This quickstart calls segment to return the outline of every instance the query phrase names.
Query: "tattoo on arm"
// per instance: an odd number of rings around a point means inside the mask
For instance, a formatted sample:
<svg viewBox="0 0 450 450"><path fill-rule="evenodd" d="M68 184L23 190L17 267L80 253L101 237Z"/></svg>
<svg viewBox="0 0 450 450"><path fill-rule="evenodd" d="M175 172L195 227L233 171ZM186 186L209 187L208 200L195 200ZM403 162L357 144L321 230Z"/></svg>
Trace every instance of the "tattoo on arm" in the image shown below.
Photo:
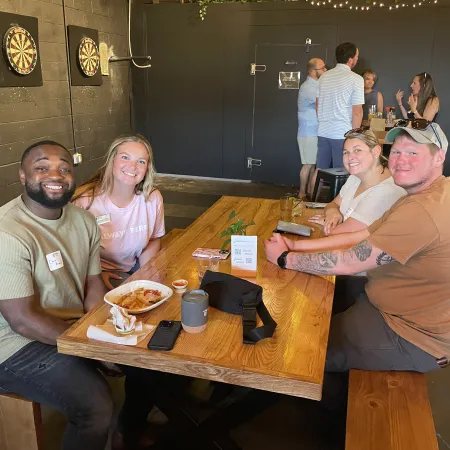
<svg viewBox="0 0 450 450"><path fill-rule="evenodd" d="M394 261L395 261L394 258L389 255L385 252L381 252L377 257L376 260L376 264L379 265L379 266L388 264Z"/></svg>
<svg viewBox="0 0 450 450"><path fill-rule="evenodd" d="M295 254L295 258L292 263L292 267L294 270L316 274L333 274L336 272L335 268L340 263L345 265L350 264L354 261L364 262L371 256L373 247L366 239L355 246L347 250L328 251L313 253L301 253Z"/></svg>
<svg viewBox="0 0 450 450"><path fill-rule="evenodd" d="M294 270L311 273L324 274L328 274L333 273L332 269L337 265L338 259L337 255L332 251L325 251L327 252L309 253L301 253L295 254L295 259L293 262L292 267Z"/></svg>
<svg viewBox="0 0 450 450"><path fill-rule="evenodd" d="M372 251L372 246L366 239L350 249L349 251L354 253L358 259L358 260L362 262L367 260L371 255Z"/></svg>

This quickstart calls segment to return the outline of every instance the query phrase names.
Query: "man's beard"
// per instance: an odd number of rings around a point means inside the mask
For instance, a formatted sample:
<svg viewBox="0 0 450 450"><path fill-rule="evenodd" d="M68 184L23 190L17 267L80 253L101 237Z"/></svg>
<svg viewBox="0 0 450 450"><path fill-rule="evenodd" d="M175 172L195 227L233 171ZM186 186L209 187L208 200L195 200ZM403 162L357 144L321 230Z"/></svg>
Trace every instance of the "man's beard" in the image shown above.
<svg viewBox="0 0 450 450"><path fill-rule="evenodd" d="M65 191L60 198L55 199L49 198L41 185L33 185L26 181L25 185L25 189L29 198L30 198L41 205L48 208L54 209L58 209L63 207L69 203L75 191L76 187L75 182L70 189Z"/></svg>

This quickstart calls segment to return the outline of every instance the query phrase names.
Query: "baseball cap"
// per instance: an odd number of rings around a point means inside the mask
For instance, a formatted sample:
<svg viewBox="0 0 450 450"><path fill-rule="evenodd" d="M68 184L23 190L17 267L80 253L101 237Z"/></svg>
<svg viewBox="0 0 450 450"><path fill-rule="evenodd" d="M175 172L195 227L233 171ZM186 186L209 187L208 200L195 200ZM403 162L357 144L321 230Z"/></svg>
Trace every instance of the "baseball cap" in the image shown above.
<svg viewBox="0 0 450 450"><path fill-rule="evenodd" d="M440 127L437 123L432 122L424 129L418 129L411 126L400 127L394 127L386 134L385 141L389 143L392 143L401 131L405 131L417 142L421 144L434 144L445 152L447 151L448 141L446 136Z"/></svg>

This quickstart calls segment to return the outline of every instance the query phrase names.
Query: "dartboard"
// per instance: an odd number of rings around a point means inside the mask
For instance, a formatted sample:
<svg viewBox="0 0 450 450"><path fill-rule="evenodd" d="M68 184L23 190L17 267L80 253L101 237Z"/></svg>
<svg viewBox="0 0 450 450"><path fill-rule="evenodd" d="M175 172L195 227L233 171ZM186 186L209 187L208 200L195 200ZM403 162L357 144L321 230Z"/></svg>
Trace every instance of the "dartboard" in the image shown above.
<svg viewBox="0 0 450 450"><path fill-rule="evenodd" d="M24 28L17 26L13 26L7 30L4 36L3 43L7 59L12 69L20 75L28 75L33 71L36 65L38 56L37 48L34 40L30 33Z"/></svg>
<svg viewBox="0 0 450 450"><path fill-rule="evenodd" d="M100 60L98 48L94 40L90 38L83 38L80 43L78 51L78 55L80 67L84 74L90 77L95 75L99 69Z"/></svg>

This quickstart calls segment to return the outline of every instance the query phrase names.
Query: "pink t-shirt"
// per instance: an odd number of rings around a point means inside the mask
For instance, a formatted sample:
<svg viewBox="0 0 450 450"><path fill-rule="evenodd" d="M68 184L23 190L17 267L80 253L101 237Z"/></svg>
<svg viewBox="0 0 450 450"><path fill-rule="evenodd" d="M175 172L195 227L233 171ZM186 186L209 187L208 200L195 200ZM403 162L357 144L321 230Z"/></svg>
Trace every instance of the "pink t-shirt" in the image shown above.
<svg viewBox="0 0 450 450"><path fill-rule="evenodd" d="M150 240L161 237L165 234L164 213L163 199L159 191L155 189L151 194L149 199L146 203L144 195L136 195L130 204L122 209L118 207L104 194L96 197L88 211L95 216L101 232L101 246L100 253L102 269L107 270L119 270L127 273L134 267L138 259ZM82 197L73 202L77 206L87 210L91 197Z"/></svg>

